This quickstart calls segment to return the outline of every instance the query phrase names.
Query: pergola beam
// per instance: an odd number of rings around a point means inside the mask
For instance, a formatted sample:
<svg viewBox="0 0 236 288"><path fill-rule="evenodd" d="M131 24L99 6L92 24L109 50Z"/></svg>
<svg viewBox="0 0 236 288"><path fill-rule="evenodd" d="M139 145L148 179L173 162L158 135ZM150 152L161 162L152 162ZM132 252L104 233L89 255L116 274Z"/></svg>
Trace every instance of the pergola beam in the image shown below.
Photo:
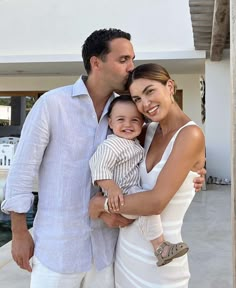
<svg viewBox="0 0 236 288"><path fill-rule="evenodd" d="M229 0L215 0L213 18L212 36L211 38L210 57L211 61L220 61L222 58L223 49L224 49L227 36L229 28Z"/></svg>

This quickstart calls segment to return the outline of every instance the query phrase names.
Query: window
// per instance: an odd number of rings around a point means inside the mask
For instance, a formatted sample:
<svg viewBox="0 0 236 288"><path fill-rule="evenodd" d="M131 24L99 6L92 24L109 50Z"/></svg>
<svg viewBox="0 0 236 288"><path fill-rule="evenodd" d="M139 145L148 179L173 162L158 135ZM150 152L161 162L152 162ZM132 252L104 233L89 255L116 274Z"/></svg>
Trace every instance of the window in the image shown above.
<svg viewBox="0 0 236 288"><path fill-rule="evenodd" d="M1 91L0 94L0 137L11 136L19 136L22 126L27 115L37 100L45 91L25 91L27 92L19 91L11 91L13 92L7 91L5 92Z"/></svg>
<svg viewBox="0 0 236 288"><path fill-rule="evenodd" d="M3 96L1 97L0 98L0 126L10 126L11 124L11 97L7 96Z"/></svg>

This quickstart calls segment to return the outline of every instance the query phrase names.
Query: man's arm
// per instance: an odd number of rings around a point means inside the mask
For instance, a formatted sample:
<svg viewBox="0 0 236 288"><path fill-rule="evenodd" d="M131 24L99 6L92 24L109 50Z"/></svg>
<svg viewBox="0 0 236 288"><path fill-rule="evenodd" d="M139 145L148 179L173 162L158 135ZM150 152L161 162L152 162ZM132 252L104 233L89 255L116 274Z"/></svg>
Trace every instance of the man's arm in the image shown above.
<svg viewBox="0 0 236 288"><path fill-rule="evenodd" d="M29 263L30 258L33 256L34 250L34 243L31 235L29 231L28 230L26 220L26 215L24 214L19 213L11 212L11 218L12 240L12 256L14 260L18 265L21 268L26 270L30 272L32 271L32 268Z"/></svg>
<svg viewBox="0 0 236 288"><path fill-rule="evenodd" d="M44 97L43 96L38 99L29 113L24 123L21 133L21 137L14 156L14 159L9 170L6 182L4 199L5 198L1 204L1 208L4 213L8 214L12 211L19 213L26 213L30 208L33 203L34 197L32 192L35 179L38 175L38 171L42 161L47 146L50 138L49 115L48 106Z"/></svg>
<svg viewBox="0 0 236 288"><path fill-rule="evenodd" d="M32 270L28 260L33 256L34 249L34 243L32 237L27 228L26 217L25 213L28 211L33 203L34 197L32 191L34 180L42 161L45 150L49 140L49 115L48 106L44 97L42 96L34 105L27 117L22 130L19 144L8 174L5 191L5 198L1 205L1 208L3 212L11 215L12 227L12 254L13 258L20 267L28 271Z"/></svg>
<svg viewBox="0 0 236 288"><path fill-rule="evenodd" d="M119 214L110 214L106 212L104 212L100 214L99 219L100 217L109 228L120 228L125 227L132 223L134 220L132 219L128 219Z"/></svg>

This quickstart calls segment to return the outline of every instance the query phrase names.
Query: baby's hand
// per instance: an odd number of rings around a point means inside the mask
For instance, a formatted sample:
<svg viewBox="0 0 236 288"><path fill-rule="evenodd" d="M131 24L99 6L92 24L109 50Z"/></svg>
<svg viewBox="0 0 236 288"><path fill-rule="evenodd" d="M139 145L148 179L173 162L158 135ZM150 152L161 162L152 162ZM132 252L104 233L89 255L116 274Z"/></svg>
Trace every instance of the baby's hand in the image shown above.
<svg viewBox="0 0 236 288"><path fill-rule="evenodd" d="M116 211L116 212L119 211L120 207L120 206L124 205L124 197L122 193L120 193L116 195L109 195L108 198L108 204L110 209Z"/></svg>

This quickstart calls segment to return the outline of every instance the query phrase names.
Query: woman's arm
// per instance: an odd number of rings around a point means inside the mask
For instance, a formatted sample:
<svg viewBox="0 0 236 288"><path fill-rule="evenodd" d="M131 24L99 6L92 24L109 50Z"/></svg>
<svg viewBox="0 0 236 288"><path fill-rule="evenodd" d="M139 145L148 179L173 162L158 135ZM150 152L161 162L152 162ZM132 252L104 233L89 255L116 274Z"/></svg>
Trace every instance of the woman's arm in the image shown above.
<svg viewBox="0 0 236 288"><path fill-rule="evenodd" d="M125 204L120 209L119 213L138 215L147 215L160 214L181 186L189 172L190 171L197 171L204 166L205 158L205 145L204 136L200 128L196 126L188 126L180 132L176 140L171 153L165 165L159 175L156 184L152 190L125 196ZM91 201L90 209L95 209L99 213L103 211L104 200L96 198Z"/></svg>

